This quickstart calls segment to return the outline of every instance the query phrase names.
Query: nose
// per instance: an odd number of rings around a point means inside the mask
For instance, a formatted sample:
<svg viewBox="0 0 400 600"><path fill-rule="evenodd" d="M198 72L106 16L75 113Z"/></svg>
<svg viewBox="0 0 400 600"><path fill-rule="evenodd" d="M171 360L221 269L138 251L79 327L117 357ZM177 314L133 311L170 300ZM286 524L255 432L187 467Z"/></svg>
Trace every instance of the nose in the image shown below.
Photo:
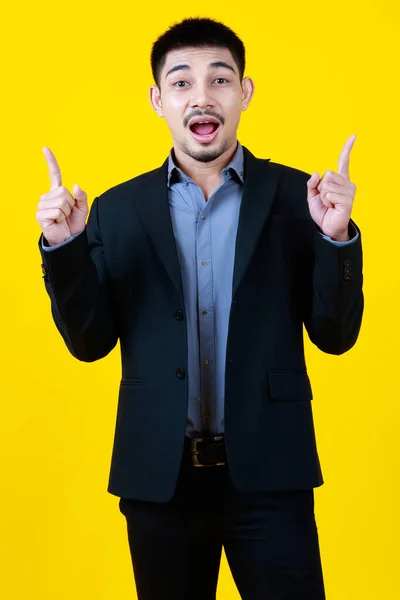
<svg viewBox="0 0 400 600"><path fill-rule="evenodd" d="M190 99L190 107L194 109L196 108L203 109L215 106L215 102L212 96L211 91L207 85L199 83L192 87L192 93Z"/></svg>

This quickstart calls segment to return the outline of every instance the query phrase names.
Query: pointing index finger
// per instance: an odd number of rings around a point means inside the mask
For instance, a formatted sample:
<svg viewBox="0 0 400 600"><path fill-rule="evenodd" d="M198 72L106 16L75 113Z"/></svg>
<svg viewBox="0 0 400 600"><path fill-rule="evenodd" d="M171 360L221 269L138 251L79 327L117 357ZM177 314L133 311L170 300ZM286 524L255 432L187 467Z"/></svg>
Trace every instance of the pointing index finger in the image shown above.
<svg viewBox="0 0 400 600"><path fill-rule="evenodd" d="M60 168L56 159L54 155L50 149L46 147L43 150L46 160L48 167L50 179L51 187L52 190L62 185L62 180Z"/></svg>
<svg viewBox="0 0 400 600"><path fill-rule="evenodd" d="M356 137L355 135L352 135L346 142L340 155L338 163L338 173L347 179L350 180L349 167L350 154L354 144Z"/></svg>

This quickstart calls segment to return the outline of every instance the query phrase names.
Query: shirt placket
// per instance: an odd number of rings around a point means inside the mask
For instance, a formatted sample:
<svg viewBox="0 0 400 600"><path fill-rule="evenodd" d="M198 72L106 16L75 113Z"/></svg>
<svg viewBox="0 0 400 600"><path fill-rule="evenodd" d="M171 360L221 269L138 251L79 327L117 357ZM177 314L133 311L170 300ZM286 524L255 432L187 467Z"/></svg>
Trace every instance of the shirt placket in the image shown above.
<svg viewBox="0 0 400 600"><path fill-rule="evenodd" d="M211 214L210 205L206 204L202 193L198 188L198 192L201 196L202 205L197 224L196 255L198 294L198 317L199 339L200 369L201 395L201 409L202 429L203 433L211 433L215 427L215 416L213 408L215 401L214 395L215 391L215 331L213 297L213 275L211 233Z"/></svg>

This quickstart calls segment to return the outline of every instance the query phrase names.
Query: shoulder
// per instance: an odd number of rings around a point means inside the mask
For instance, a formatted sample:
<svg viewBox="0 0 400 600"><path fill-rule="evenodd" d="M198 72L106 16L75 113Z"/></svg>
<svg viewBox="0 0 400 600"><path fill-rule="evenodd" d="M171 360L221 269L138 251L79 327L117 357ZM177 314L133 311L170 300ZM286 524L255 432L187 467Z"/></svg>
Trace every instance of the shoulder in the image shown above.
<svg viewBox="0 0 400 600"><path fill-rule="evenodd" d="M267 159L263 159L257 158L246 149L245 152L245 162L248 166L247 172L250 178L257 178L265 181L265 186L273 177L276 193L276 199L274 205L274 212L293 217L309 217L309 213L307 203L307 182L310 177L308 173L299 169Z"/></svg>
<svg viewBox="0 0 400 600"><path fill-rule="evenodd" d="M165 162L161 167L155 169L139 175L133 178L118 184L110 188L97 197L96 199L101 206L110 204L131 202L132 198L140 195L143 190L147 189L151 189L154 184L165 181L166 185L167 171Z"/></svg>
<svg viewBox="0 0 400 600"><path fill-rule="evenodd" d="M289 182L293 184L301 184L306 183L310 176L307 172L301 170L287 165L273 162L269 160L268 164L270 169L278 171L280 176L280 179L286 182Z"/></svg>
<svg viewBox="0 0 400 600"><path fill-rule="evenodd" d="M307 182L310 177L309 174L301 170L285 165L277 163L270 163L270 168L278 170L280 174L278 191L277 196L278 201L276 205L278 213L295 218L303 218L310 219L309 210L307 200Z"/></svg>
<svg viewBox="0 0 400 600"><path fill-rule="evenodd" d="M310 174L299 169L280 163L274 162L269 158L267 159L259 158L253 155L247 148L243 147L245 167L250 176L255 174L263 176L264 172L266 176L272 173L281 181L287 183L303 185L310 178Z"/></svg>

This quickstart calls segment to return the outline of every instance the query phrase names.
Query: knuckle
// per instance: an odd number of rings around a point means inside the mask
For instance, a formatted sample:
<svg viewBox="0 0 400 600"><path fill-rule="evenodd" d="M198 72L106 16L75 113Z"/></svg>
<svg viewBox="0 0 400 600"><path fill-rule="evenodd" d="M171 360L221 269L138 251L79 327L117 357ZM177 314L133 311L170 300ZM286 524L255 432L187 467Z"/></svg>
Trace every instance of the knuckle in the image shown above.
<svg viewBox="0 0 400 600"><path fill-rule="evenodd" d="M64 212L70 212L71 210L70 203L69 205L68 199L67 199L63 197L59 199L58 200L55 205L56 208Z"/></svg>
<svg viewBox="0 0 400 600"><path fill-rule="evenodd" d="M64 187L59 187L61 188L57 188L56 192L55 199L59 199L67 201L70 197L70 195L68 189Z"/></svg>

